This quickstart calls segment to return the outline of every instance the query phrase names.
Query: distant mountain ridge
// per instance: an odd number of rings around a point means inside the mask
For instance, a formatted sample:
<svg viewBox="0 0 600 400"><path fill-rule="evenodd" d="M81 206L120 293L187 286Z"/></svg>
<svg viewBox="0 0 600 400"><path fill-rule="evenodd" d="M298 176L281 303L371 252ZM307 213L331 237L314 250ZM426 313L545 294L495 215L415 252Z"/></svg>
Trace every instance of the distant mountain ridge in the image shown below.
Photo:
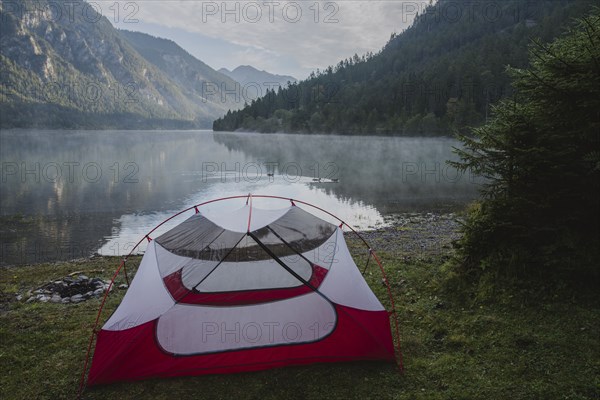
<svg viewBox="0 0 600 400"><path fill-rule="evenodd" d="M224 74L213 69L187 52L172 40L156 37L145 33L123 30L119 30L120 34L130 43L132 47L148 61L166 74L179 85L186 94L200 102L216 105L222 114L230 109L239 109L243 104L243 100L239 94L239 88L236 96L230 93L236 90L236 81Z"/></svg>
<svg viewBox="0 0 600 400"><path fill-rule="evenodd" d="M173 42L148 35L117 31L106 18L96 13L90 6L85 13L76 13L74 19L68 19L69 1L23 0L10 6L0 0L0 69L0 122L2 127L83 128L209 128L213 120L231 109L237 109L243 103L238 96L223 96L221 90L235 88L235 82L191 56ZM32 11L43 9L48 14Z"/></svg>
<svg viewBox="0 0 600 400"><path fill-rule="evenodd" d="M249 65L241 65L231 71L225 68L217 70L221 73L226 75L240 83L241 86L250 90L251 86L259 84L262 89L262 95L266 94L266 89L271 89L277 91L279 87L286 88L289 83L296 83L297 79L291 76L274 74L268 72L264 70L259 70Z"/></svg>

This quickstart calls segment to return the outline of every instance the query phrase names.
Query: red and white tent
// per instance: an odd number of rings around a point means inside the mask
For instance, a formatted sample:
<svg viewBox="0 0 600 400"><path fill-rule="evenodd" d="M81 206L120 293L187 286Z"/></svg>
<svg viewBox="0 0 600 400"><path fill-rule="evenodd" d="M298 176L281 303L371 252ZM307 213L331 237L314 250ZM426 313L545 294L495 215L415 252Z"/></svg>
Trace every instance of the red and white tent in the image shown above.
<svg viewBox="0 0 600 400"><path fill-rule="evenodd" d="M246 205L233 212L206 215L193 206L197 213L149 243L134 279L121 303L97 334L96 345L88 378L88 385L149 378L251 371L291 365L358 360L395 360L395 355L388 313L370 289L354 262L344 239L342 228L317 217L289 200L285 208L267 210L252 207L252 199L248 196Z"/></svg>

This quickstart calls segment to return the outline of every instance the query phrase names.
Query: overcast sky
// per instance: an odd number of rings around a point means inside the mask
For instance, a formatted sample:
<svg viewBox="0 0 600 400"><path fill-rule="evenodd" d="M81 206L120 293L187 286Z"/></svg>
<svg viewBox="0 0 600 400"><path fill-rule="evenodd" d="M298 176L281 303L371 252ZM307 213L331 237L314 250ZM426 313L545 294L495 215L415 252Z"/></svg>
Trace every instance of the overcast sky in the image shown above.
<svg viewBox="0 0 600 400"><path fill-rule="evenodd" d="M222 1L186 0L146 0L116 2L111 0L97 2L102 8L102 12L118 28L140 31L161 37L172 39L193 55L217 70L222 67L232 69L240 65L249 65L275 73L293 76L300 79L307 77L310 72L318 68L322 69L356 53L361 55L369 51L376 52L388 41L391 33L400 32L411 24L417 11L421 11L429 1L373 0L309 1Z"/></svg>

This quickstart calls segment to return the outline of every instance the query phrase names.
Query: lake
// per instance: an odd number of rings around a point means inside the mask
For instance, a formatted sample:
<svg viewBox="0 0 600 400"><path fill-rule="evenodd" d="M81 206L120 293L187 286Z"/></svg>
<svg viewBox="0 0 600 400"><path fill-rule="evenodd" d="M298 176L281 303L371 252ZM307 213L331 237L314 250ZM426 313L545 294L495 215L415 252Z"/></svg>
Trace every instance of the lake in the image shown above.
<svg viewBox="0 0 600 400"><path fill-rule="evenodd" d="M439 212L458 209L477 197L477 186L472 176L459 174L445 162L456 158L451 149L459 143L451 138L425 138L237 133L202 131L74 131L2 130L0 134L1 184L0 201L1 265L8 265L72 259L99 253L105 255L123 255L154 226L175 212L210 199L234 195L255 194L276 195L304 200L328 210L359 229L372 229L386 224L386 215L405 212ZM234 209L242 205L244 199L208 205L204 212L213 212L219 208ZM254 205L258 207L285 207L285 201L256 199ZM161 232L188 217L190 212L172 221Z"/></svg>

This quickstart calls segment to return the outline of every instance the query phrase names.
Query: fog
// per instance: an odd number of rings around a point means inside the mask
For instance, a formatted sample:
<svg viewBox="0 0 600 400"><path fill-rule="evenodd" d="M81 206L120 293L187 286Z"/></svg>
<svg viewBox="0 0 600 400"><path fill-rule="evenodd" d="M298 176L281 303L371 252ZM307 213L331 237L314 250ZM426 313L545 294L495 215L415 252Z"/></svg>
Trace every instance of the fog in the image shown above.
<svg viewBox="0 0 600 400"><path fill-rule="evenodd" d="M296 197L331 210L359 228L366 229L382 224L387 213L446 210L460 207L476 196L477 187L469 176L459 176L445 161L454 158L452 148L458 142L447 138L414 138L233 133L215 133L208 131L52 131L2 130L0 138L2 192L0 198L2 264L14 264L83 257L98 251L104 254L122 254L152 227L174 212L216 197L252 193ZM286 206L264 201L264 207ZM222 206L236 208L239 202Z"/></svg>
<svg viewBox="0 0 600 400"><path fill-rule="evenodd" d="M224 145L232 151L240 151L254 159L270 161L278 174L285 175L300 170L305 177L322 178L322 182L313 182L314 185L339 198L362 201L373 205L383 212L399 212L447 209L462 205L473 198L477 191L476 182L470 174L463 175L447 164L447 160L457 160L451 149L459 144L456 140L448 138L424 138L322 135L252 134L214 133L215 141ZM333 178L340 182L332 184L329 180Z"/></svg>

